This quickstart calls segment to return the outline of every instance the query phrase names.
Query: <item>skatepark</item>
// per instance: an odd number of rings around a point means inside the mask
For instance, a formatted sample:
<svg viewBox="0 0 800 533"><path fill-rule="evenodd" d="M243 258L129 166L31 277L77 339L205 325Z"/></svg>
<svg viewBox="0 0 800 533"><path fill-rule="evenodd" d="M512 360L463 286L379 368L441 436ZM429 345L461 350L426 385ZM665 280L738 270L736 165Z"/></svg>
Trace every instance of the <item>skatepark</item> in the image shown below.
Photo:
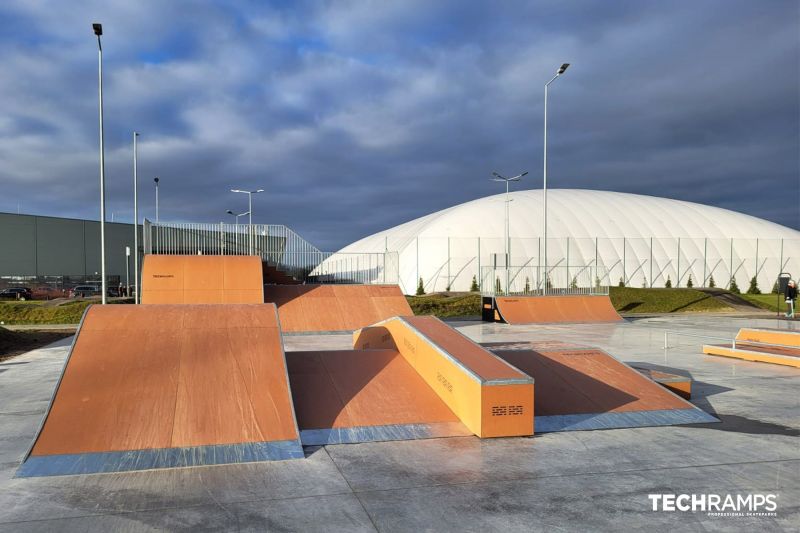
<svg viewBox="0 0 800 533"><path fill-rule="evenodd" d="M420 529L442 520L446 529L519 529L521 525L608 529L619 523L672 528L679 517L649 513L648 495L679 485L684 492L778 490L783 502L797 502L797 487L780 482L797 474L797 368L764 359L707 355L709 339L732 339L723 349L793 358L798 333L793 324L734 316L665 316L625 320L617 314L602 291L571 295L489 295L489 319L444 321L431 316L414 316L400 290L393 284L265 284L268 267L256 256L156 254L144 257L141 305L90 305L74 337L0 364L3 429L0 530L211 528L330 530ZM575 517L546 517L563 493L571 493ZM782 528L798 519L797 503L785 503L770 524ZM695 528L715 527L714 518L692 514ZM736 526L763 524L763 518L743 519Z"/></svg>

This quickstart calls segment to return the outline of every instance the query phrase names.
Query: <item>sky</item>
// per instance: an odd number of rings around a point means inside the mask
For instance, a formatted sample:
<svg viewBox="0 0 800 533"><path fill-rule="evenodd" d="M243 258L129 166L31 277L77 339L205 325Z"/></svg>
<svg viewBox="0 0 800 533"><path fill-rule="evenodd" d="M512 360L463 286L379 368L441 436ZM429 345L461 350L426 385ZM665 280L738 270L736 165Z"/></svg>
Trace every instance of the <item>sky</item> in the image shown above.
<svg viewBox="0 0 800 533"><path fill-rule="evenodd" d="M154 218L153 176L160 177L160 220L206 222L230 221L227 210L247 211L246 196L228 192L232 188L267 190L254 198L254 222L287 225L323 250L335 250L366 235L460 203L500 192L501 184L489 181L492 170L508 175L529 171L519 188L542 187L543 87L563 61L572 65L551 87L548 111L548 187L610 190L688 200L739 211L800 229L800 3L795 0L633 0L494 2L430 0L318 2L114 0L91 1L3 0L0 9L0 211L99 219L97 44L90 23L102 22L108 220L133 221L132 131L139 131L140 214Z"/></svg>

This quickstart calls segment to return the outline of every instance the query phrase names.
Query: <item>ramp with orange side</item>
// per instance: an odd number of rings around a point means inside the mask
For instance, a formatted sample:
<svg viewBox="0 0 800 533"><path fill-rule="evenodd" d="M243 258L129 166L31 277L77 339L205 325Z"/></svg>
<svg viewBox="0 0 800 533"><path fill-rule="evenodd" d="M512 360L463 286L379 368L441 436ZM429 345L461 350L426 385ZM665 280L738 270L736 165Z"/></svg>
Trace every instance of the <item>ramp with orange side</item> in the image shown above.
<svg viewBox="0 0 800 533"><path fill-rule="evenodd" d="M283 332L353 331L394 316L413 314L405 297L397 285L269 285L264 288L265 301L277 305Z"/></svg>
<svg viewBox="0 0 800 533"><path fill-rule="evenodd" d="M359 349L383 349L396 350L421 378L470 431L479 437L524 436L533 434L534 380L435 317L429 316L394 317L354 333L354 348Z"/></svg>
<svg viewBox="0 0 800 533"><path fill-rule="evenodd" d="M494 304L501 319L510 324L585 323L618 322L623 320L614 308L608 296L594 295L567 295L565 296L538 296L498 297L494 298Z"/></svg>
<svg viewBox="0 0 800 533"><path fill-rule="evenodd" d="M159 255L149 254L144 257L142 272L142 304L220 304L224 303L245 304L263 303L263 269L261 259L257 256L211 256L189 255Z"/></svg>
<svg viewBox="0 0 800 533"><path fill-rule="evenodd" d="M522 343L510 346L499 343L490 347L492 351L536 380L535 426L537 432L549 432L654 426L717 422L715 418L601 350L592 348L560 347L556 345L526 346Z"/></svg>
<svg viewBox="0 0 800 533"><path fill-rule="evenodd" d="M114 305L89 307L78 330L53 398L37 436L17 475L22 476L64 475L300 458L303 454L293 408L276 309L271 305L153 305L133 306Z"/></svg>
<svg viewBox="0 0 800 533"><path fill-rule="evenodd" d="M762 362L800 368L800 331L759 328L741 328L731 344L715 345L704 345L702 349L704 354L719 356L755 362Z"/></svg>

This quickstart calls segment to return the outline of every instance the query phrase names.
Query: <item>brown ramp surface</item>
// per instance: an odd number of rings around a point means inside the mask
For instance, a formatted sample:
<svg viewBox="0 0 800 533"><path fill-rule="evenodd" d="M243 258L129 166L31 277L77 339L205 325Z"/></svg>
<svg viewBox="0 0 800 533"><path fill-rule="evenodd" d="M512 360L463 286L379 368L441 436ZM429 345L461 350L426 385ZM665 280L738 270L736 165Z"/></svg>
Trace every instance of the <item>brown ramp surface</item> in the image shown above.
<svg viewBox="0 0 800 533"><path fill-rule="evenodd" d="M402 356L395 349L372 349L366 350L318 351L290 352L286 353L291 385L301 438L304 445L317 445L392 440L400 440L468 435L472 434Z"/></svg>
<svg viewBox="0 0 800 533"><path fill-rule="evenodd" d="M497 308L503 320L510 324L559 323L577 323L618 322L623 320L614 308L608 296L567 295L569 296L539 296L499 297L495 298Z"/></svg>
<svg viewBox="0 0 800 533"><path fill-rule="evenodd" d="M30 452L17 475L21 476L59 475L243 462L303 457L290 392L275 306L260 304L229 304L225 305L193 305L91 306L83 319L46 417Z"/></svg>
<svg viewBox="0 0 800 533"><path fill-rule="evenodd" d="M264 288L265 302L275 303L278 308L282 330L288 332L349 331L353 331L394 316L413 314L404 296L397 285L269 285Z"/></svg>
<svg viewBox="0 0 800 533"><path fill-rule="evenodd" d="M536 432L601 429L714 422L718 420L642 375L638 372L601 350L592 348L582 349L509 349L498 345L493 351L500 357L534 378L536 385L534 414Z"/></svg>

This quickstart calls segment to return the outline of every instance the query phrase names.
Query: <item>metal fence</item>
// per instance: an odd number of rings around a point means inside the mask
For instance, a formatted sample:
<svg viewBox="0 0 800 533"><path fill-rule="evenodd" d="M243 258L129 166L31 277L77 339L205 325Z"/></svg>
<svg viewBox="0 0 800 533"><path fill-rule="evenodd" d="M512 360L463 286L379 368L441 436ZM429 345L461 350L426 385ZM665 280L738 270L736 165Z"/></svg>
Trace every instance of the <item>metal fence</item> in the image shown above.
<svg viewBox="0 0 800 533"><path fill-rule="evenodd" d="M144 254L187 255L257 255L264 261L300 281L318 283L398 284L398 254L394 252L370 253L338 253L321 251L289 228L283 225L247 224L157 223L145 219L144 228Z"/></svg>
<svg viewBox="0 0 800 533"><path fill-rule="evenodd" d="M499 296L503 295L514 296L569 295L608 295L609 291L607 270L603 267L597 267L593 265L560 265L546 268L535 266L483 267L481 271L481 291L484 296Z"/></svg>

